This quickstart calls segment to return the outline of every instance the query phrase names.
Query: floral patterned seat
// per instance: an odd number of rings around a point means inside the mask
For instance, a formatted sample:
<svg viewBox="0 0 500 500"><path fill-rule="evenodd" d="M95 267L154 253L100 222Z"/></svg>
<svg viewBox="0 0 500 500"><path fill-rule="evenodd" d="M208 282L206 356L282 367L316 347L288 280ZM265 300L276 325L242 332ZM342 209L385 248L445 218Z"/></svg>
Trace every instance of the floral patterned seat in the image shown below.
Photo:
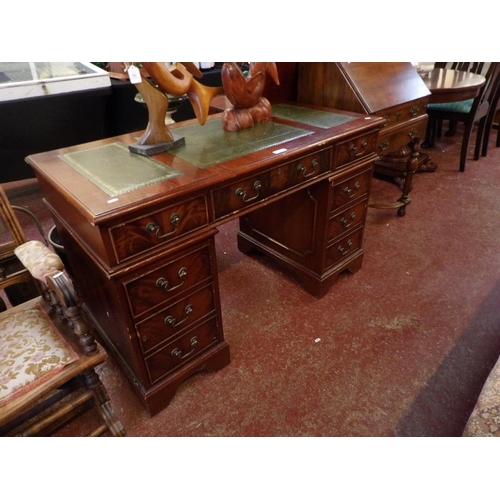
<svg viewBox="0 0 500 500"><path fill-rule="evenodd" d="M76 360L78 356L71 347L60 335L37 299L24 305L9 309L0 316L0 407L1 407L59 373L66 365Z"/></svg>

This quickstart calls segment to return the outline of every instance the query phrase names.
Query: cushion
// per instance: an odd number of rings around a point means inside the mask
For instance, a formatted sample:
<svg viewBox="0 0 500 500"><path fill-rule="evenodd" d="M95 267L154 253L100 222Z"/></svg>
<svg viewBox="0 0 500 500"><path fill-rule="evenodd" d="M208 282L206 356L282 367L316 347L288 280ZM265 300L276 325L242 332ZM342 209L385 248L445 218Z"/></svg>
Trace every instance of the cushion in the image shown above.
<svg viewBox="0 0 500 500"><path fill-rule="evenodd" d="M67 365L78 359L78 356L65 339L61 336L40 304L36 301L31 309L20 307L8 310L0 314L0 407L1 407L49 379L58 373Z"/></svg>
<svg viewBox="0 0 500 500"><path fill-rule="evenodd" d="M496 364L490 373L483 387L475 407L469 418L468 422L462 436L471 437L491 437L495 436L500 437L500 357Z"/></svg>
<svg viewBox="0 0 500 500"><path fill-rule="evenodd" d="M469 99L467 100L454 102L442 103L432 103L428 104L427 109L430 110L443 111L461 113L469 113L471 110L474 100L475 99Z"/></svg>
<svg viewBox="0 0 500 500"><path fill-rule="evenodd" d="M51 251L45 244L40 241L32 240L34 241L29 241L17 247L14 252L23 265L29 270L33 277L45 283L46 283L46 276L56 271L64 271L64 265L58 255Z"/></svg>

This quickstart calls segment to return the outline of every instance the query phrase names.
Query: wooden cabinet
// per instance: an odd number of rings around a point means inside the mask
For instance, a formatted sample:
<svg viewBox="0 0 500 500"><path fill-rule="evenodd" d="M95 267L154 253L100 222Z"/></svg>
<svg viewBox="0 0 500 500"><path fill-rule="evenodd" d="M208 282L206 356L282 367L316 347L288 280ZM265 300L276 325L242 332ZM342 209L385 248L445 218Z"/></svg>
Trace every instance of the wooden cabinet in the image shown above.
<svg viewBox="0 0 500 500"><path fill-rule="evenodd" d="M52 212L86 310L101 337L128 377L141 401L152 415L166 407L182 382L198 371L220 369L231 361L223 330L214 238L219 224L240 216L241 226L238 238L241 250L258 248L298 273L306 290L318 297L324 296L340 272L358 270L363 260L363 232L378 134L383 119L331 110L293 106L280 112L276 107L272 123L262 124L246 135L223 132L219 117L212 117L204 127L189 122L175 125L176 133L188 133L195 125L196 144L187 139L183 150L166 152L144 160L174 172L174 177L151 183L132 180L130 187L118 195L109 194L109 176L106 185L100 185L98 177L108 164L104 156L107 147L135 143L135 133L29 157L28 161L37 174L46 202ZM195 150L199 143L203 158L207 150L224 157L207 165L200 165ZM89 152L91 160L88 169L75 168L69 160L79 154L78 167ZM119 163L117 174L122 182L124 164ZM277 130L278 140L268 139ZM84 175L92 167L93 175Z"/></svg>
<svg viewBox="0 0 500 500"><path fill-rule="evenodd" d="M431 93L410 63L357 63L335 62L299 63L297 101L362 113L383 118L384 122L378 137L376 152L381 158L375 164L375 172L404 178L403 194L396 204L390 204L386 207L398 207L398 214L403 215L410 200L409 193L411 188L413 175L423 157L419 158L419 146L421 138L424 137L427 121L426 107Z"/></svg>

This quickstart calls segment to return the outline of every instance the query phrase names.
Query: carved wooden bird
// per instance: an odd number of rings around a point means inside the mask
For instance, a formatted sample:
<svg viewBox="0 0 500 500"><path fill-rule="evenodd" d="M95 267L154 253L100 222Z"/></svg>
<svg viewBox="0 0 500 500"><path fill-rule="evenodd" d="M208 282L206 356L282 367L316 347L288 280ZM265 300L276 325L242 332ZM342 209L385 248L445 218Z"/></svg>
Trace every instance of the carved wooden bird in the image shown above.
<svg viewBox="0 0 500 500"><path fill-rule="evenodd" d="M270 120L272 116L272 110L270 102L263 96L266 80L266 74L269 74L274 79L275 83L279 85L278 73L275 63L267 62L269 63L251 63L248 77L244 74L236 63L224 63L222 70L222 83L226 96L234 107L226 110L222 116L223 130L230 132L237 132L240 130L253 127L255 123L265 122Z"/></svg>
<svg viewBox="0 0 500 500"><path fill-rule="evenodd" d="M222 83L226 96L235 108L250 108L256 105L264 92L266 77L266 73L269 73L276 83L279 85L278 75L275 63L251 63L249 76L245 76L238 65L235 63L224 63L222 70Z"/></svg>

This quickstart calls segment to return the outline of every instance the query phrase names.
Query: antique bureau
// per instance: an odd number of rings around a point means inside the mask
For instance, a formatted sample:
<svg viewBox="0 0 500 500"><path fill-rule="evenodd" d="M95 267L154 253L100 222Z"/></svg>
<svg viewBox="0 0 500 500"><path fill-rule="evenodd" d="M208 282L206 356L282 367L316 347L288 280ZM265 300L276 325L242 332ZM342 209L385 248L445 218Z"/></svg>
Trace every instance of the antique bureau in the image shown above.
<svg viewBox="0 0 500 500"><path fill-rule="evenodd" d="M173 134L185 137L185 146L149 158L129 153L127 145L136 141L139 134L129 134L28 157L27 162L34 168L47 204L52 213L87 312L108 347L132 383L139 398L152 416L167 406L180 383L199 370L218 370L230 362L229 348L223 333L214 238L219 224L240 216L239 248L244 252L254 247L272 256L297 274L309 292L321 298L342 271L358 271L363 260L363 231L381 118L306 106L282 104L273 107L273 120L237 134L223 132L219 116L214 116L202 127L196 121L174 125Z"/></svg>
<svg viewBox="0 0 500 500"><path fill-rule="evenodd" d="M420 140L424 137L428 118L426 110L430 96L430 92L420 76L410 63L399 62L389 63L371 62L367 63L357 62L305 62L299 64L297 101L383 117L385 121L379 135L376 151L381 157L375 164L375 172L400 178L403 192L401 198L395 203L382 204L379 208L398 208L398 215L405 215L406 207L410 201L409 194L412 186L413 174L416 170L426 170L433 171L436 167L427 156L419 154Z"/></svg>

